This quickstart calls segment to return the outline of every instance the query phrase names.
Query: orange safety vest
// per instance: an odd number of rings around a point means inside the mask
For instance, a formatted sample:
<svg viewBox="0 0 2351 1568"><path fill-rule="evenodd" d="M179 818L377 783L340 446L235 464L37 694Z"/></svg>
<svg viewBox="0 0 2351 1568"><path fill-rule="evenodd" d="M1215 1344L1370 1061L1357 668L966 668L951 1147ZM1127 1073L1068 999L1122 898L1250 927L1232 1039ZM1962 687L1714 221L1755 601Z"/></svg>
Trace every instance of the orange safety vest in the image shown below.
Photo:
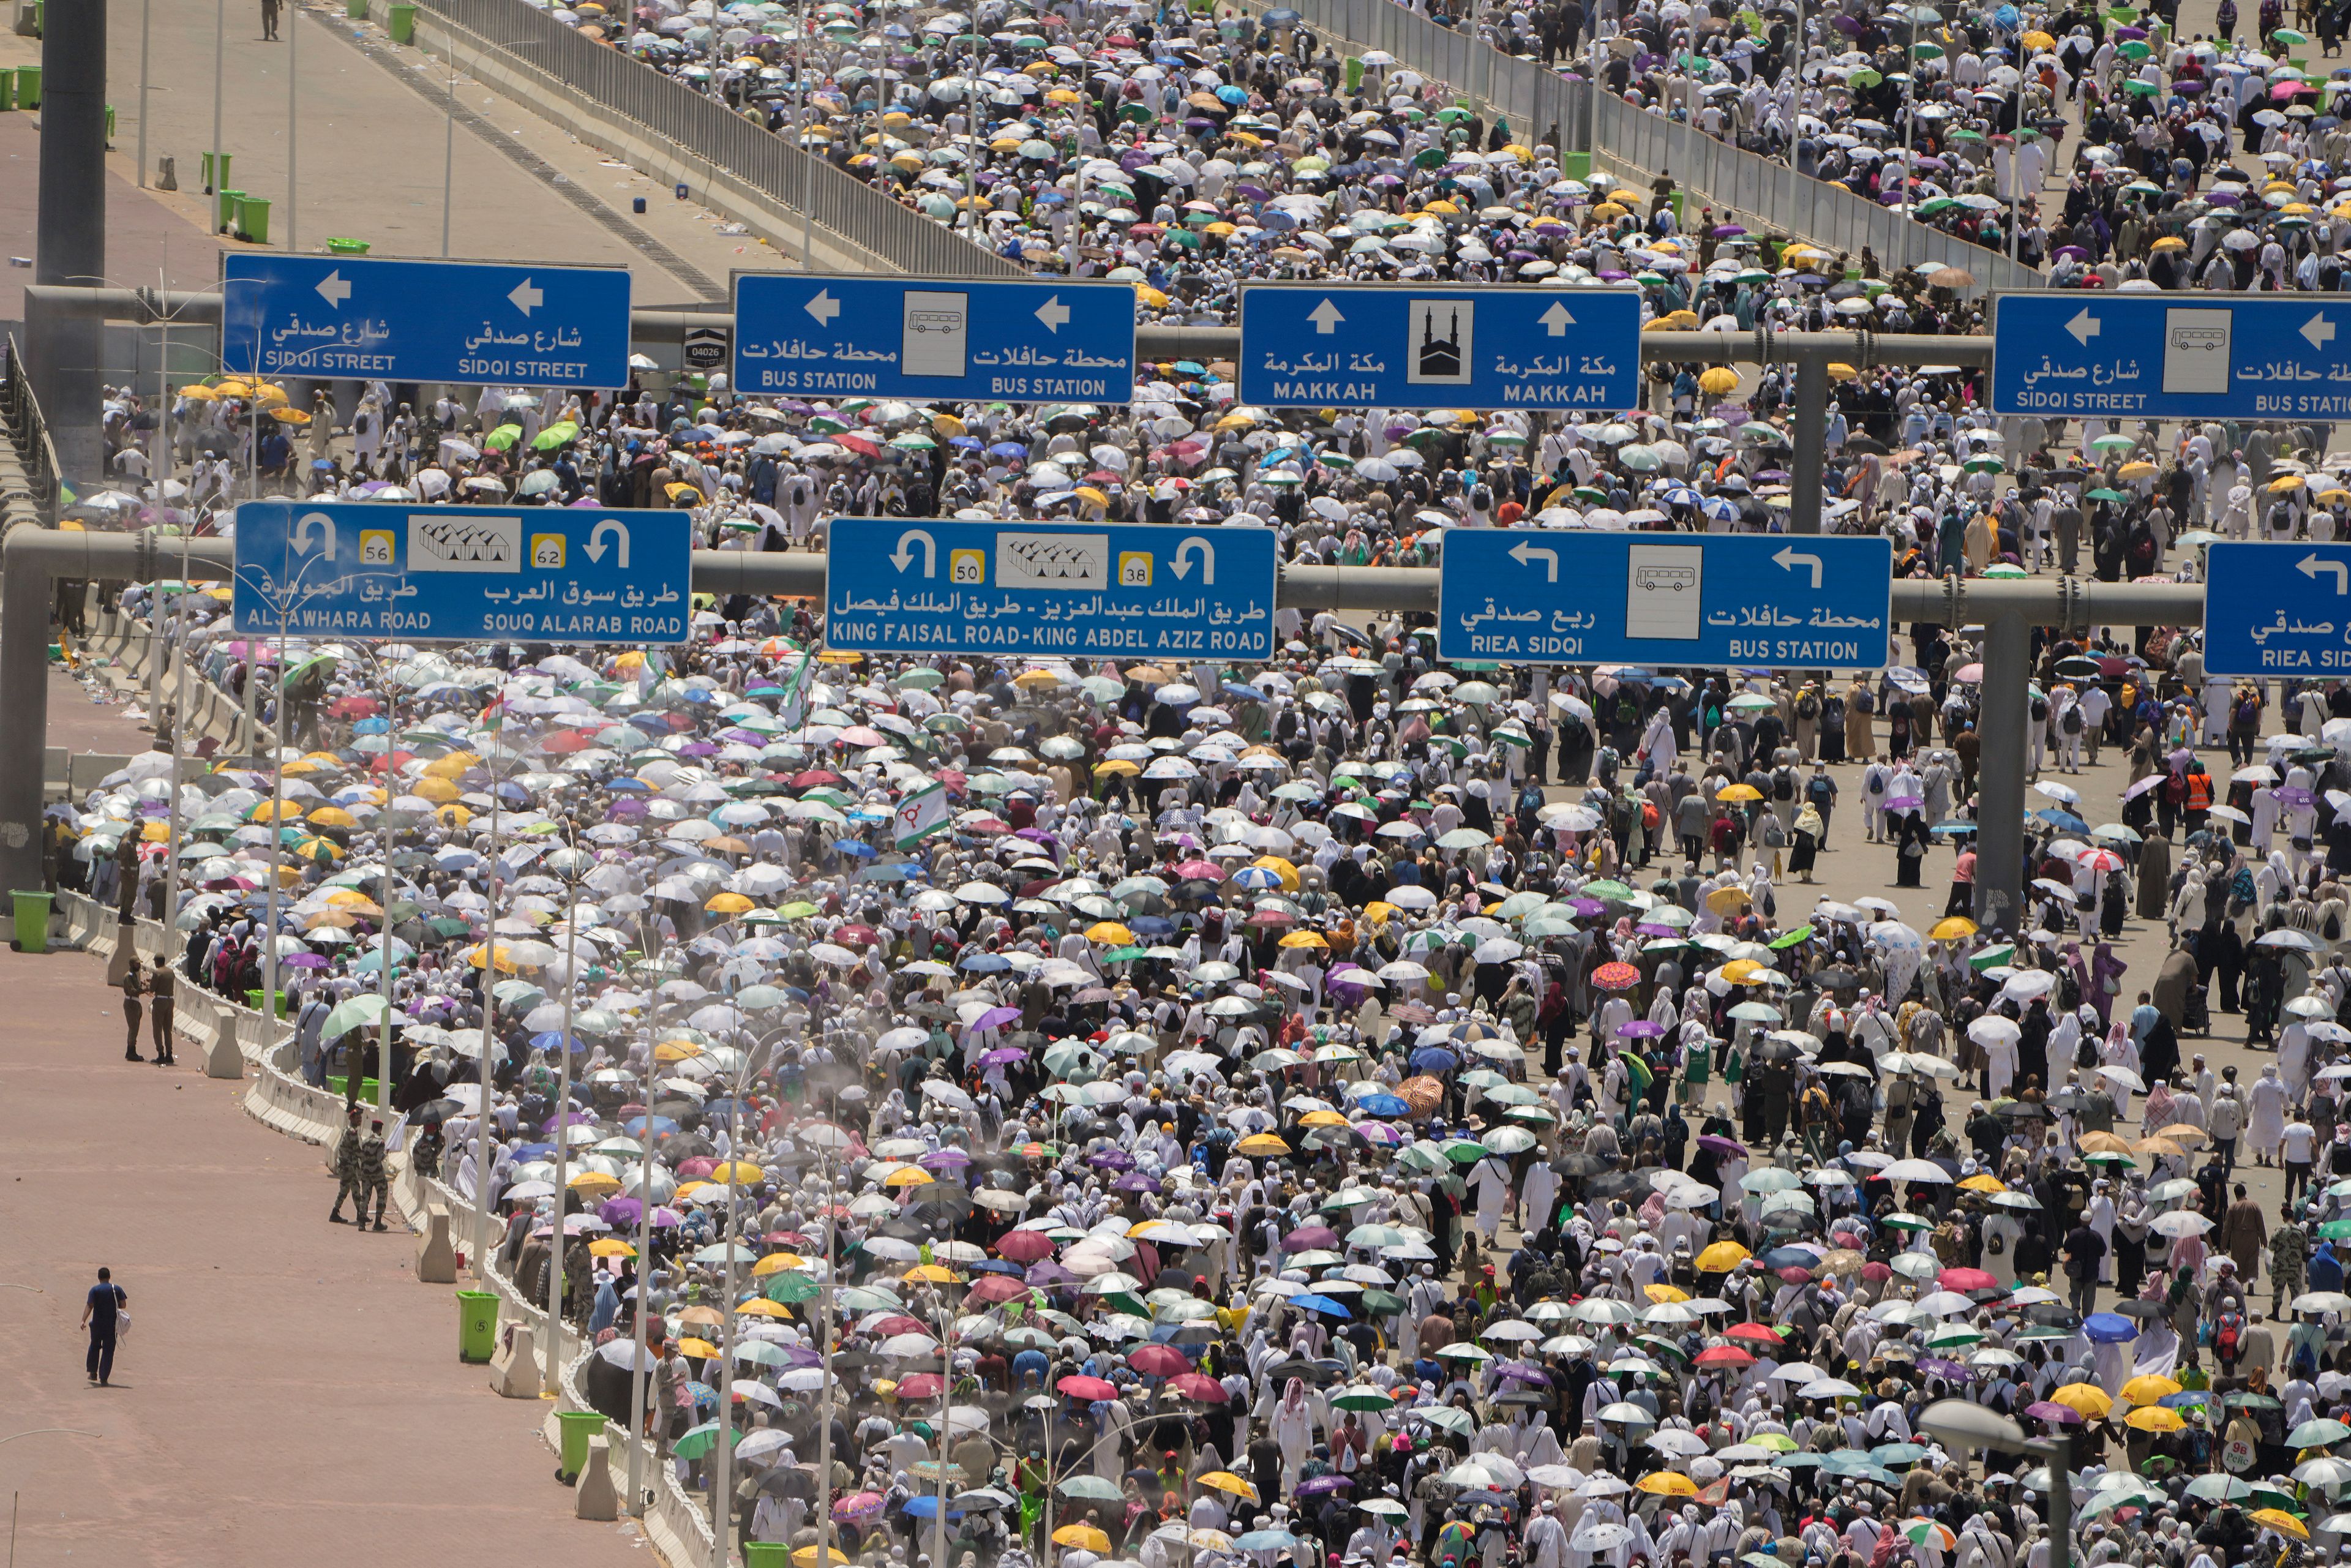
<svg viewBox="0 0 2351 1568"><path fill-rule="evenodd" d="M2211 782L2209 774L2200 771L2189 774L2186 778L2186 810L2192 811L2209 810L2212 803Z"/></svg>

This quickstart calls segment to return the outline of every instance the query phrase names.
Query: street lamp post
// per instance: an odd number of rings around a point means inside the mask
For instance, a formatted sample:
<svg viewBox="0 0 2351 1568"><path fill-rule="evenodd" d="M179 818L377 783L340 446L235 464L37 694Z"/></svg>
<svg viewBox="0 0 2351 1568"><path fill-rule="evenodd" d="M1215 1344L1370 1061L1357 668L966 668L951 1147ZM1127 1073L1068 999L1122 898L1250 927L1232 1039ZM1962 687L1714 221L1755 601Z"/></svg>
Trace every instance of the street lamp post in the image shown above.
<svg viewBox="0 0 2351 1568"><path fill-rule="evenodd" d="M1966 1399L1944 1399L1928 1406L1920 1415L1919 1427L1949 1447L1963 1450L1983 1449L2024 1454L2043 1460L2049 1474L2047 1527L2050 1543L2048 1568L2069 1568L2072 1503L2070 1468L2072 1443L2064 1434L2049 1440L2028 1439L2016 1420Z"/></svg>

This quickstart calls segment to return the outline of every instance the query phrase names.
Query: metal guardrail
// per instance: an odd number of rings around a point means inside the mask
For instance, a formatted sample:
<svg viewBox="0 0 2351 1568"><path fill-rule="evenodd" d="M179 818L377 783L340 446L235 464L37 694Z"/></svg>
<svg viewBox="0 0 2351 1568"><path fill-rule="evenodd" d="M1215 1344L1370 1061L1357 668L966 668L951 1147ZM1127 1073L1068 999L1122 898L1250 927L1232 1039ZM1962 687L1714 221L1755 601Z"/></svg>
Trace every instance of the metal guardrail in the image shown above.
<svg viewBox="0 0 2351 1568"><path fill-rule="evenodd" d="M5 341L5 352L0 352L0 423L5 424L11 444L33 489L35 500L43 522L55 523L58 510L60 469L53 444L23 361L23 353L13 333Z"/></svg>
<svg viewBox="0 0 2351 1568"><path fill-rule="evenodd" d="M1596 149L1586 82L1566 78L1535 61L1508 56L1461 29L1444 27L1391 0L1286 0L1311 26L1364 50L1377 49L1490 107L1520 140L1549 141L1562 150L1586 151L1653 176L1666 174L1714 206L1759 216L1777 229L1856 257L1865 246L1885 267L1930 261L1965 268L1985 287L2022 289L2042 287L2038 273L1999 254L1954 236L1777 162L1723 142L1689 125L1602 94L1598 104Z"/></svg>
<svg viewBox="0 0 2351 1568"><path fill-rule="evenodd" d="M1025 270L819 158L815 159L725 103L591 38L521 0L416 0L423 8L475 35L478 39L753 186L780 204L798 210L805 204L815 223L904 273L927 276L1025 276Z"/></svg>

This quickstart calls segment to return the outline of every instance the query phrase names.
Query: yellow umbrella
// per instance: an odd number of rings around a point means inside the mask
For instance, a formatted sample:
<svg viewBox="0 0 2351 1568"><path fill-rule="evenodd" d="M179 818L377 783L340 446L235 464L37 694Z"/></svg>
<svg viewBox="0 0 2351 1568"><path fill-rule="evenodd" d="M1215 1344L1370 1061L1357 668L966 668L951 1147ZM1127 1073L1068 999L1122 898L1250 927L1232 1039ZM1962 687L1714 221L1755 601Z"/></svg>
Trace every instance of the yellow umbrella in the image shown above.
<svg viewBox="0 0 2351 1568"><path fill-rule="evenodd" d="M714 1182L730 1185L746 1185L761 1180L765 1174L762 1167L750 1162L734 1161L719 1163L710 1174L709 1179Z"/></svg>
<svg viewBox="0 0 2351 1568"><path fill-rule="evenodd" d="M178 395L192 401L204 402L218 401L220 394L213 388L198 383L194 383L178 388Z"/></svg>
<svg viewBox="0 0 2351 1568"><path fill-rule="evenodd" d="M1752 786L1742 783L1728 785L1717 792L1717 800L1745 803L1759 801L1763 798L1759 790Z"/></svg>
<svg viewBox="0 0 2351 1568"><path fill-rule="evenodd" d="M1112 759L1097 764L1092 770L1096 776L1106 777L1134 776L1139 774L1141 768L1134 762L1124 759Z"/></svg>
<svg viewBox="0 0 2351 1568"><path fill-rule="evenodd" d="M1365 919L1374 925L1384 925L1398 912L1398 906L1380 899L1366 905L1364 912Z"/></svg>
<svg viewBox="0 0 2351 1568"><path fill-rule="evenodd" d="M1938 941L1958 940L1976 934L1979 928L1974 922L1963 916L1949 916L1934 924L1928 934L1931 939Z"/></svg>
<svg viewBox="0 0 2351 1568"><path fill-rule="evenodd" d="M1958 1184L1960 1189L1988 1194L1997 1194L2009 1190L2003 1182L1987 1174L1979 1174L1966 1178Z"/></svg>
<svg viewBox="0 0 2351 1568"><path fill-rule="evenodd" d="M746 914L756 907L755 902L746 895L733 892L720 892L705 903L705 911L726 914Z"/></svg>
<svg viewBox="0 0 2351 1568"><path fill-rule="evenodd" d="M2185 1422L2176 1410L2158 1405L2149 1405L2130 1411L2124 1423L2133 1428L2152 1433L2167 1433L2184 1429Z"/></svg>
<svg viewBox="0 0 2351 1568"><path fill-rule="evenodd" d="M328 806L311 811L308 819L314 826L340 828L355 828L358 824L356 820L346 810L339 807Z"/></svg>
<svg viewBox="0 0 2351 1568"><path fill-rule="evenodd" d="M789 1308L780 1303L762 1298L755 1298L740 1304L737 1310L738 1313L774 1318L788 1317L791 1315Z"/></svg>
<svg viewBox="0 0 2351 1568"><path fill-rule="evenodd" d="M1736 391L1740 378L1738 371L1723 365L1707 369L1699 377L1699 389L1708 395L1721 395Z"/></svg>
<svg viewBox="0 0 2351 1568"><path fill-rule="evenodd" d="M500 944L496 956L496 969L502 973L516 973L517 967L507 945ZM471 950L467 955L466 962L473 967L485 968L489 966L489 956L486 943Z"/></svg>
<svg viewBox="0 0 2351 1568"><path fill-rule="evenodd" d="M901 1187L934 1183L935 1179L929 1172L917 1166L907 1166L890 1174L884 1180L884 1186Z"/></svg>
<svg viewBox="0 0 2351 1568"><path fill-rule="evenodd" d="M469 824L473 815L472 811L462 804L452 802L438 807L434 814L436 819L445 826L462 828Z"/></svg>
<svg viewBox="0 0 2351 1568"><path fill-rule="evenodd" d="M2156 1405L2165 1398L2183 1392L2182 1385L2166 1376L2151 1374L2134 1377L2124 1385L2120 1392L2123 1398L2133 1405Z"/></svg>
<svg viewBox="0 0 2351 1568"><path fill-rule="evenodd" d="M2105 1132L2092 1132L2082 1134L2078 1140L2078 1145L2085 1154L2130 1155L2133 1151L2129 1142L2113 1134Z"/></svg>
<svg viewBox="0 0 2351 1568"><path fill-rule="evenodd" d="M1670 1471L1660 1471L1643 1478L1635 1484L1638 1490L1655 1495L1683 1497L1695 1497L1698 1490L1691 1477Z"/></svg>
<svg viewBox="0 0 2351 1568"><path fill-rule="evenodd" d="M417 780L412 792L430 802L445 803L456 801L461 792L457 786L446 779L427 777Z"/></svg>
<svg viewBox="0 0 2351 1568"><path fill-rule="evenodd" d="M1318 1110L1308 1113L1301 1118L1301 1124L1308 1126L1346 1126L1351 1125L1343 1114L1335 1111Z"/></svg>
<svg viewBox="0 0 2351 1568"><path fill-rule="evenodd" d="M635 1246L625 1240L610 1237L602 1237L591 1241L590 1250L592 1257L602 1258L632 1258L637 1255Z"/></svg>
<svg viewBox="0 0 2351 1568"><path fill-rule="evenodd" d="M1272 855L1259 856L1252 864L1274 871L1280 878L1285 892L1297 892L1300 886L1299 873L1295 866L1286 859Z"/></svg>
<svg viewBox="0 0 2351 1568"><path fill-rule="evenodd" d="M811 1544L795 1549L791 1559L794 1568L818 1568L820 1562L830 1568L853 1568L853 1560L835 1549L828 1549L817 1544Z"/></svg>
<svg viewBox="0 0 2351 1568"><path fill-rule="evenodd" d="M1298 931L1289 934L1280 939L1279 946L1285 948L1301 948L1327 949L1328 942L1321 934L1313 931Z"/></svg>
<svg viewBox="0 0 2351 1568"><path fill-rule="evenodd" d="M1116 946L1132 946L1135 939L1131 930L1120 923L1105 920L1090 926L1084 935L1089 941Z"/></svg>
<svg viewBox="0 0 2351 1568"><path fill-rule="evenodd" d="M1253 1502L1259 1500L1258 1491L1252 1483L1230 1472L1221 1470L1205 1473L1196 1479L1199 1485L1243 1498Z"/></svg>
<svg viewBox="0 0 2351 1568"><path fill-rule="evenodd" d="M1237 1151L1247 1155L1285 1155L1291 1152L1290 1145L1279 1136L1269 1133L1259 1133L1242 1139L1236 1146Z"/></svg>
<svg viewBox="0 0 2351 1568"><path fill-rule="evenodd" d="M674 1062L687 1060L703 1054L704 1047L692 1041L680 1040L663 1042L655 1047L654 1055L655 1062Z"/></svg>
<svg viewBox="0 0 2351 1568"><path fill-rule="evenodd" d="M717 1346L707 1341L697 1338L682 1338L678 1343L678 1348L681 1354L697 1359L715 1359L720 1354Z"/></svg>
<svg viewBox="0 0 2351 1568"><path fill-rule="evenodd" d="M1111 1549L1110 1538L1102 1531L1085 1524L1070 1524L1054 1531L1052 1540L1056 1544L1081 1549L1102 1554L1107 1554Z"/></svg>
<svg viewBox="0 0 2351 1568"><path fill-rule="evenodd" d="M2090 1419L2102 1419L2110 1412L2113 1403L2110 1397L2095 1385L2087 1384L2072 1384L2054 1390L2049 1396L2049 1400L2074 1410Z"/></svg>
<svg viewBox="0 0 2351 1568"><path fill-rule="evenodd" d="M779 1252L759 1259L751 1270L753 1277L759 1278L801 1266L806 1260L799 1255L788 1252Z"/></svg>
<svg viewBox="0 0 2351 1568"><path fill-rule="evenodd" d="M1644 1287L1644 1293L1650 1301L1658 1304L1670 1304L1688 1301L1691 1298L1688 1292L1669 1284L1653 1283Z"/></svg>
<svg viewBox="0 0 2351 1568"><path fill-rule="evenodd" d="M1713 1243L1699 1252L1694 1261L1694 1268L1700 1272L1724 1272L1735 1268L1751 1256L1748 1249L1737 1242L1725 1240Z"/></svg>
<svg viewBox="0 0 2351 1568"><path fill-rule="evenodd" d="M2299 1540L2307 1541L2311 1538L2308 1530L2302 1521L2281 1510L2271 1508L2252 1511L2248 1517L2257 1522Z"/></svg>
<svg viewBox="0 0 2351 1568"><path fill-rule="evenodd" d="M922 1264L907 1270L901 1278L906 1281L918 1281L938 1283L954 1282L959 1277L951 1270L938 1264Z"/></svg>

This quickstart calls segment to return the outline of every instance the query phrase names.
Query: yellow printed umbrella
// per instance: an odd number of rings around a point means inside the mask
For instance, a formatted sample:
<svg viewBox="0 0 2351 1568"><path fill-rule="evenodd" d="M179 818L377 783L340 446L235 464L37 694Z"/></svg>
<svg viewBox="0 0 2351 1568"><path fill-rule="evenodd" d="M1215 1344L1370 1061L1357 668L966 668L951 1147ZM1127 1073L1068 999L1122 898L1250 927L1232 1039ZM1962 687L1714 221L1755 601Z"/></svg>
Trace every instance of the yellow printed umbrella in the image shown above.
<svg viewBox="0 0 2351 1568"><path fill-rule="evenodd" d="M2090 1419L2102 1419L2111 1411L2113 1401L2101 1389L2091 1384L2072 1384L2054 1390L2049 1396L2050 1401L2074 1410Z"/></svg>
<svg viewBox="0 0 2351 1568"><path fill-rule="evenodd" d="M1726 1240L1713 1243L1698 1253L1694 1262L1694 1268L1699 1272L1724 1272L1735 1268L1751 1256L1749 1250L1739 1243Z"/></svg>
<svg viewBox="0 0 2351 1568"><path fill-rule="evenodd" d="M892 1173L884 1179L884 1186L901 1187L934 1183L935 1179L929 1172L918 1166L909 1166Z"/></svg>
<svg viewBox="0 0 2351 1568"><path fill-rule="evenodd" d="M1253 1501L1259 1500L1259 1492L1252 1483L1231 1472L1219 1470L1205 1473L1197 1478L1198 1484Z"/></svg>
<svg viewBox="0 0 2351 1568"><path fill-rule="evenodd" d="M602 1258L632 1258L637 1255L635 1247L628 1241L611 1237L601 1237L591 1241L590 1250L592 1257Z"/></svg>
<svg viewBox="0 0 2351 1568"><path fill-rule="evenodd" d="M2153 1433L2168 1433L2184 1429L2185 1422L2176 1410L2163 1406L2151 1404L2131 1411L2126 1418L2126 1425L2135 1429Z"/></svg>
<svg viewBox="0 0 2351 1568"><path fill-rule="evenodd" d="M1243 1139L1235 1146L1238 1152L1251 1156L1289 1155L1291 1151L1290 1146L1277 1135L1268 1133L1259 1133Z"/></svg>
<svg viewBox="0 0 2351 1568"><path fill-rule="evenodd" d="M1677 1472L1660 1471L1643 1478L1635 1484L1638 1490L1655 1495L1680 1497L1696 1497L1698 1490L1694 1480L1689 1477Z"/></svg>
<svg viewBox="0 0 2351 1568"><path fill-rule="evenodd" d="M2182 1392L2182 1385L2169 1377L2150 1374L2134 1377L2124 1385L2120 1392L2125 1400L2134 1405L2156 1405L2165 1398Z"/></svg>
<svg viewBox="0 0 2351 1568"><path fill-rule="evenodd" d="M2309 1541L2309 1531L2303 1521L2292 1514L2278 1509L2271 1508L2252 1511L2248 1517L2254 1521L2302 1541Z"/></svg>
<svg viewBox="0 0 2351 1568"><path fill-rule="evenodd" d="M1111 1550L1111 1540L1102 1531L1085 1524L1064 1525L1053 1533L1052 1540L1057 1544L1107 1554Z"/></svg>
<svg viewBox="0 0 2351 1568"><path fill-rule="evenodd" d="M799 1255L789 1252L778 1252L758 1259L751 1270L753 1277L759 1278L802 1266L807 1260Z"/></svg>
<svg viewBox="0 0 2351 1568"><path fill-rule="evenodd" d="M570 1188L584 1193L607 1193L618 1191L622 1184L616 1176L602 1171L590 1170L580 1172L569 1177L566 1185Z"/></svg>
<svg viewBox="0 0 2351 1568"><path fill-rule="evenodd" d="M1931 940L1941 941L1958 940L1976 934L1979 928L1973 921L1963 916L1949 916L1934 924L1928 934Z"/></svg>

